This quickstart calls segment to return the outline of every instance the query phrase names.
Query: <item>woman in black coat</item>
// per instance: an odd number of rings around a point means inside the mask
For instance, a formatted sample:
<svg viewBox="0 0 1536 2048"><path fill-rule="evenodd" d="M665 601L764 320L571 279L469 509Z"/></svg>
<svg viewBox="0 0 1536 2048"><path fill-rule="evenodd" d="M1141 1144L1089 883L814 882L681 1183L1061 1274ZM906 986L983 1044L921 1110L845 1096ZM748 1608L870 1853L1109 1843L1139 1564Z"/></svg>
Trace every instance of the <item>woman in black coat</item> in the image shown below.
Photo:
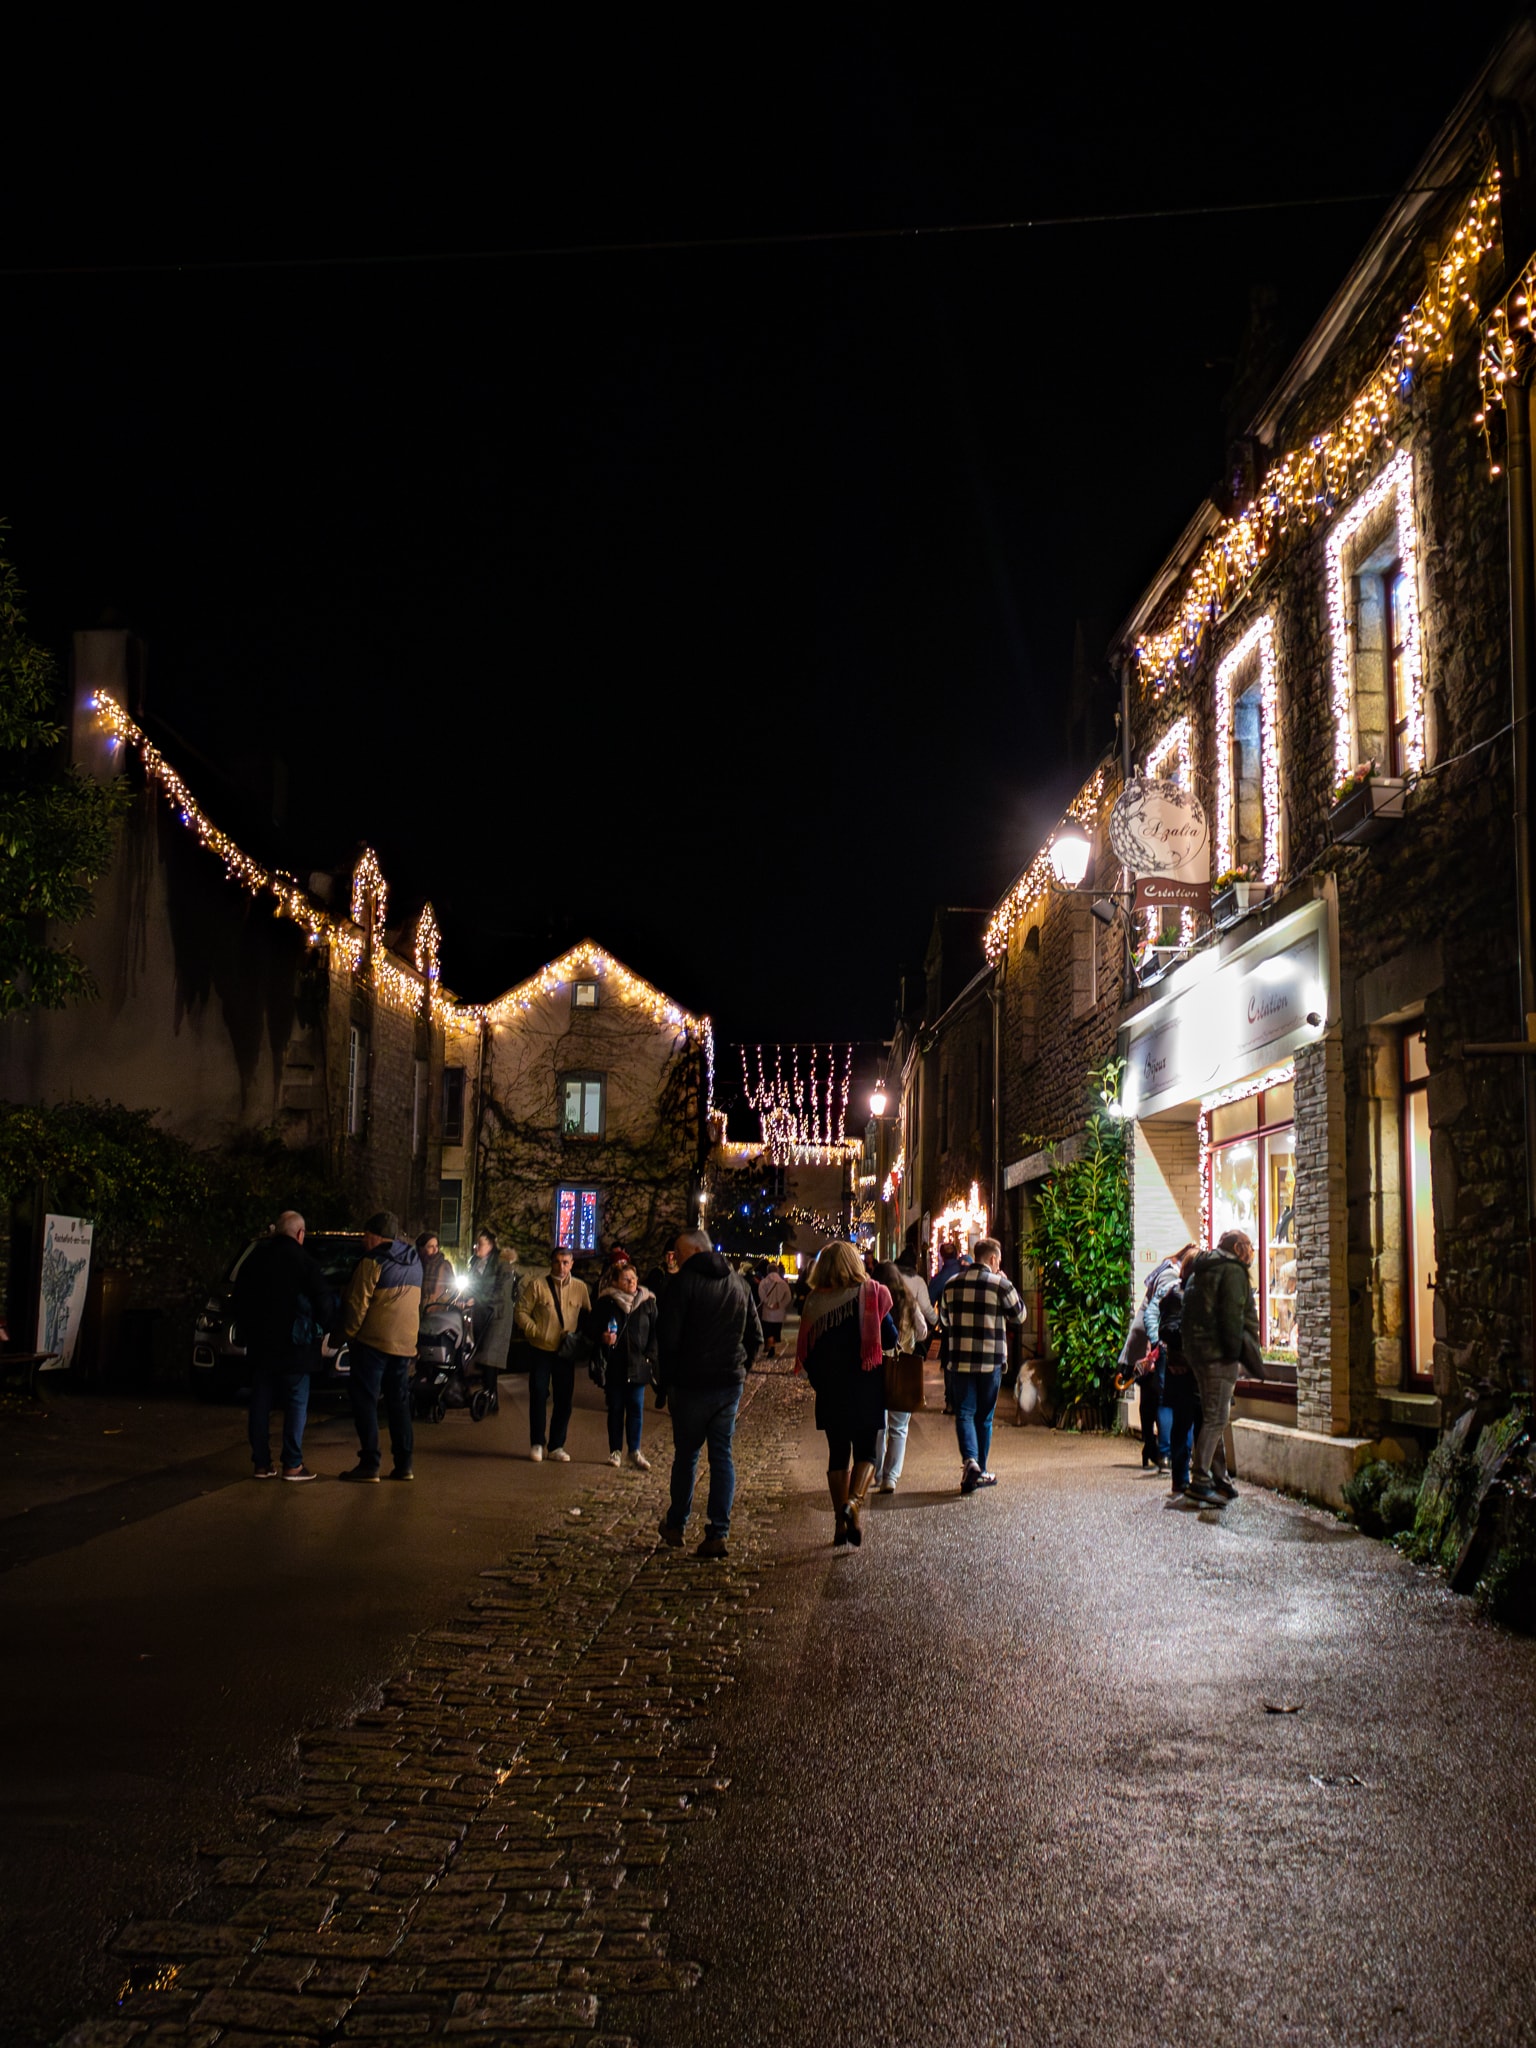
<svg viewBox="0 0 1536 2048"><path fill-rule="evenodd" d="M649 1471L650 1463L641 1450L645 1389L656 1362L657 1301L651 1291L640 1283L637 1271L627 1258L611 1267L601 1282L596 1301L582 1316L582 1330L591 1348L591 1374L604 1387L607 1398L609 1461L615 1467L622 1465L626 1441L630 1468Z"/></svg>

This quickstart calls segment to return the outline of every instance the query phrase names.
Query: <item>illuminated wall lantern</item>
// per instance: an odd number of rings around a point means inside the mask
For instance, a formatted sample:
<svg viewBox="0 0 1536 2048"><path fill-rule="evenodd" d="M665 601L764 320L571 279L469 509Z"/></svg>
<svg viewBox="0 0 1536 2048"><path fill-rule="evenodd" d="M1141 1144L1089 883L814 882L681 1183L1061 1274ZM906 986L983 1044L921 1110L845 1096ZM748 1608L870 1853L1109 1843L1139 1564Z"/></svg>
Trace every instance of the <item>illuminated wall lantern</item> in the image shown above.
<svg viewBox="0 0 1536 2048"><path fill-rule="evenodd" d="M1067 826L1052 842L1049 850L1052 869L1059 884L1065 888L1076 889L1082 882L1087 870L1090 854L1090 842L1085 833L1075 826Z"/></svg>

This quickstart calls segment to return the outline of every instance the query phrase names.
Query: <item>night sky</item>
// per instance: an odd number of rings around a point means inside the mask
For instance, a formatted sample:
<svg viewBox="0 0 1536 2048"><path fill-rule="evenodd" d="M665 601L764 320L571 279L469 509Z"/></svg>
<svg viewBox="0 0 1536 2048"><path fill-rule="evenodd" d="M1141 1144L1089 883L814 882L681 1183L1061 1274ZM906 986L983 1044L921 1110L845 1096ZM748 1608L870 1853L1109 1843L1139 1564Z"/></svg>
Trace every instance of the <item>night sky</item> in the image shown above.
<svg viewBox="0 0 1536 2048"><path fill-rule="evenodd" d="M557 246L764 236L1388 193L1405 178L1507 19L1502 9L1413 5L1199 15L1065 11L1053 32L945 11L908 35L825 22L807 39L737 16L718 41L647 10L620 26L571 10L569 40L482 12L357 17L356 40L268 11L204 47L152 9L112 30L99 17L9 57L0 501L39 633L62 646L74 626L131 623L150 643L150 721L209 809L302 873L372 841L402 906L430 893L445 925L445 976L464 996L490 996L587 932L734 1038L888 1036L900 969L918 972L934 903L990 904L1029 855L1087 763L1069 756L1066 705L1078 624L1097 654L1220 471L1244 384L1282 369L1383 210L1383 202L967 235L568 255ZM277 754L287 777L280 832L256 800Z"/></svg>

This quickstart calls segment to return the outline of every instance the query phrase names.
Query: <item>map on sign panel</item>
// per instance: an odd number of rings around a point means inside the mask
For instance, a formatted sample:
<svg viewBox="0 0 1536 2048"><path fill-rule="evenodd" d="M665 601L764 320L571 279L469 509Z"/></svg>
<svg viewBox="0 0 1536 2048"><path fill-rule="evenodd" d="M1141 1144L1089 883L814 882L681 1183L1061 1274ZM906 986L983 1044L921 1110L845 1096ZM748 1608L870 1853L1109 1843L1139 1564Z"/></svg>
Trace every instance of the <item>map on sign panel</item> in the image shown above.
<svg viewBox="0 0 1536 2048"><path fill-rule="evenodd" d="M1115 857L1136 875L1171 874L1198 860L1208 845L1208 825L1203 807L1193 793L1171 781L1135 778L1126 787L1112 809L1108 834Z"/></svg>

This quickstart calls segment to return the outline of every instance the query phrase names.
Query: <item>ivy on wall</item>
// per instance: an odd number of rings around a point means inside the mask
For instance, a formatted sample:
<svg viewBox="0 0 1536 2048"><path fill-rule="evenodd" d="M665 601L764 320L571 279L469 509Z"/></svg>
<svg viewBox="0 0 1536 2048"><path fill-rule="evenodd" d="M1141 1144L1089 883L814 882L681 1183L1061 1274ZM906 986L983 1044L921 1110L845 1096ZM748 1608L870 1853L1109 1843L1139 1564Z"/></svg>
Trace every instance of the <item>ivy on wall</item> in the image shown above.
<svg viewBox="0 0 1536 2048"><path fill-rule="evenodd" d="M1031 1253L1040 1276L1065 1427L1097 1426L1104 1418L1104 1406L1124 1338L1132 1280L1132 1248L1126 1126L1117 1109L1123 1061L1115 1058L1091 1074L1091 1104L1083 1149L1077 1159L1059 1163L1035 1195Z"/></svg>

